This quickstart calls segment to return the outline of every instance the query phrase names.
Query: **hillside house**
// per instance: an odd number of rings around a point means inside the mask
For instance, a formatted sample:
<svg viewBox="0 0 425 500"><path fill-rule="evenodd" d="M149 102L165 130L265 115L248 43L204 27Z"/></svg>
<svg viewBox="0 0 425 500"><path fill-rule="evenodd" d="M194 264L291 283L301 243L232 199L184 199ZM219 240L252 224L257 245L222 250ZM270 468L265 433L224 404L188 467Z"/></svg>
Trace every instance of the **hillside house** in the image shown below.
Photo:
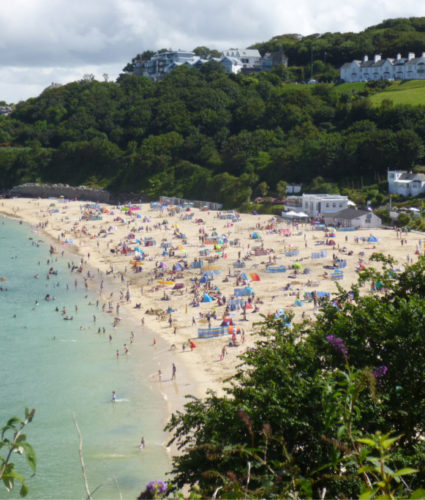
<svg viewBox="0 0 425 500"><path fill-rule="evenodd" d="M225 65L227 72L237 73L243 69L260 69L262 59L260 54L257 49L229 49L222 52L222 58L220 62L222 65L224 60L236 61L236 67L230 71L228 71L228 66Z"/></svg>
<svg viewBox="0 0 425 500"><path fill-rule="evenodd" d="M355 82L379 80L402 80L425 79L425 51L420 57L416 57L414 52L409 52L407 58L403 58L398 53L395 59L392 58L382 59L380 54L376 54L373 60L369 60L367 55L364 56L363 61L355 60L344 64L340 69L340 79L346 82Z"/></svg>
<svg viewBox="0 0 425 500"><path fill-rule="evenodd" d="M282 50L266 54L262 57L257 49L229 49L222 52L221 58L213 58L205 59L200 57L189 51L174 51L158 52L148 60L135 60L134 74L142 76L146 76L155 81L159 81L176 68L183 65L187 65L191 67L198 68L209 61L215 61L223 65L227 74L236 74L241 72L246 74L264 71L270 71L274 68L280 65L287 66L288 61Z"/></svg>
<svg viewBox="0 0 425 500"><path fill-rule="evenodd" d="M389 169L387 173L388 189L389 194L398 194L407 197L417 196L425 192L425 174L397 170L391 171Z"/></svg>
<svg viewBox="0 0 425 500"><path fill-rule="evenodd" d="M179 50L175 51L158 52L147 61L136 61L135 74L146 76L155 81L159 81L167 74L177 67L184 65L194 66L208 61L206 59L202 59L190 51L184 51Z"/></svg>
<svg viewBox="0 0 425 500"><path fill-rule="evenodd" d="M3 116L8 116L13 110L12 106L11 106L5 105L7 106L0 106L0 115Z"/></svg>

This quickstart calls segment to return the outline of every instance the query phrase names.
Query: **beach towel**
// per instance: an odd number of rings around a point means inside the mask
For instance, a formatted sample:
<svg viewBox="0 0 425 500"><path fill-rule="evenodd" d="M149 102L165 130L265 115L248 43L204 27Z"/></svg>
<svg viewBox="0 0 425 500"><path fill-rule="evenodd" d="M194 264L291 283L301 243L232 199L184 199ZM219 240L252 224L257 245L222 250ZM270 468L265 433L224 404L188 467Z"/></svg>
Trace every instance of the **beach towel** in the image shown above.
<svg viewBox="0 0 425 500"><path fill-rule="evenodd" d="M282 265L275 267L271 266L267 266L266 269L267 272L273 273L277 273L286 272L286 267L283 265Z"/></svg>

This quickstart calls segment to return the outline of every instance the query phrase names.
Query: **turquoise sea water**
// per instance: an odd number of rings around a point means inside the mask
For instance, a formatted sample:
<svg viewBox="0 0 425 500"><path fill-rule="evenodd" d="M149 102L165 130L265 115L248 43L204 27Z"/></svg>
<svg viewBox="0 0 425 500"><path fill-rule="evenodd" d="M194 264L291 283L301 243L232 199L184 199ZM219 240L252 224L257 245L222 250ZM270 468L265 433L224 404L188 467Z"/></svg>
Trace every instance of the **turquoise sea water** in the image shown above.
<svg viewBox="0 0 425 500"><path fill-rule="evenodd" d="M84 290L82 277L70 272L68 265L70 258L49 254L49 248L29 227L12 220L0 218L0 275L8 279L0 284L8 289L0 293L0 426L13 415L23 417L25 407L36 408L35 418L25 431L37 454L37 472L33 478L20 457L15 460L19 470L25 472L30 498L55 499L79 499L85 497L83 480L78 450L79 440L73 421L75 415L83 437L83 450L90 490L102 485L93 496L99 499L134 499L151 479L166 479L165 473L170 467L170 460L164 446L167 437L162 431L166 412L165 402L158 389L158 383L153 375L158 371L161 343L152 346L152 335L137 325L123 322L113 329L111 316L96 308L98 283L90 280L89 291ZM0 487L0 498L17 498L19 487L11 495ZM64 306L74 320L64 321L61 313ZM147 445L142 451L137 448L142 435ZM46 279L50 266L59 273ZM130 329L135 332L135 343L130 346ZM112 390L117 391L117 403L111 403ZM124 343L129 347L129 355L124 354ZM47 293L56 300L45 301ZM97 333L99 328L105 327L106 333ZM121 357L115 357L118 348ZM76 264L80 258L73 256Z"/></svg>

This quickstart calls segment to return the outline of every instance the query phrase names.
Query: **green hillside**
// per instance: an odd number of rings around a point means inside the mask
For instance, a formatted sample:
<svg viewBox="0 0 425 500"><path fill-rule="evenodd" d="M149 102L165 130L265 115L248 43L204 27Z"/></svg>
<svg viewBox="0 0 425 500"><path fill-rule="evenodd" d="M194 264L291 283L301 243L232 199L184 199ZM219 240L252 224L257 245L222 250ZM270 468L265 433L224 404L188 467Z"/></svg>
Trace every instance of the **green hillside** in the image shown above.
<svg viewBox="0 0 425 500"><path fill-rule="evenodd" d="M411 81L393 81L389 87L370 97L371 102L378 107L385 100L391 100L394 105L425 105L425 80L415 80Z"/></svg>

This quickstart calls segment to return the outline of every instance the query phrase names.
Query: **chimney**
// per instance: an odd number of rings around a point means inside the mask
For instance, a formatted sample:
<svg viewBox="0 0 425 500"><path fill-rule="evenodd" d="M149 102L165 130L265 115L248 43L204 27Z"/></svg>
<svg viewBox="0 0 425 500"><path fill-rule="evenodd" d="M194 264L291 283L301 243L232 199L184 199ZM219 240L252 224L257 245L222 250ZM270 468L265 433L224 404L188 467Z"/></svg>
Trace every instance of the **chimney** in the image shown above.
<svg viewBox="0 0 425 500"><path fill-rule="evenodd" d="M410 61L415 58L415 53L411 52L409 52L408 55L408 61Z"/></svg>
<svg viewBox="0 0 425 500"><path fill-rule="evenodd" d="M401 60L401 55L402 54L398 53L396 58L398 62L399 61Z"/></svg>
<svg viewBox="0 0 425 500"><path fill-rule="evenodd" d="M381 55L379 54L375 54L374 58L374 62L376 63L381 60Z"/></svg>
<svg viewBox="0 0 425 500"><path fill-rule="evenodd" d="M363 60L363 62L367 62L368 60L368 56L366 55L364 55Z"/></svg>

